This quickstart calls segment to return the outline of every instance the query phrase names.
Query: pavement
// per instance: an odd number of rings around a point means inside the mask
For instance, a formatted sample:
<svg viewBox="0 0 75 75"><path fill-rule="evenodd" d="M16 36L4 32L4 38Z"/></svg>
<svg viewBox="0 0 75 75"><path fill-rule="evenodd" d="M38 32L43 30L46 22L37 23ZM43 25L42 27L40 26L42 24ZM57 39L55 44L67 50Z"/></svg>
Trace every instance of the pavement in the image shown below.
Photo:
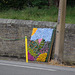
<svg viewBox="0 0 75 75"><path fill-rule="evenodd" d="M12 61L0 60L0 75L75 75L75 68L63 67L59 66L55 66L43 64L29 63L22 62L18 61Z"/></svg>

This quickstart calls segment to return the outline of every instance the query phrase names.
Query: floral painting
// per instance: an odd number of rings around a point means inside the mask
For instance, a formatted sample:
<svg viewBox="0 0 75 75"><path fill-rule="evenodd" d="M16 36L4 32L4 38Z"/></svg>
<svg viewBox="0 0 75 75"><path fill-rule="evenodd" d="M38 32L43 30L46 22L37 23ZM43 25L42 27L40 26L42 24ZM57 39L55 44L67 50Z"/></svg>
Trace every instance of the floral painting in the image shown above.
<svg viewBox="0 0 75 75"><path fill-rule="evenodd" d="M34 61L37 60L35 61L40 61L44 62L47 61L48 55L49 55L50 47L51 40L53 32L53 29L49 28L33 28L31 36L30 43L28 47L28 60Z"/></svg>

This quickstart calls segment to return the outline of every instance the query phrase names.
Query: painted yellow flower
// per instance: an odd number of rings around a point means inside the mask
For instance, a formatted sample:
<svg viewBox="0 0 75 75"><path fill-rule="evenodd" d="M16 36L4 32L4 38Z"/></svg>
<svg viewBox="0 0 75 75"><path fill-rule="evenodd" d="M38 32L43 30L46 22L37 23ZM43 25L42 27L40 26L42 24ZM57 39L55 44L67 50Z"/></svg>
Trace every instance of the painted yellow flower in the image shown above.
<svg viewBox="0 0 75 75"><path fill-rule="evenodd" d="M36 60L39 61L45 62L46 61L47 53L43 53L41 54L40 54Z"/></svg>

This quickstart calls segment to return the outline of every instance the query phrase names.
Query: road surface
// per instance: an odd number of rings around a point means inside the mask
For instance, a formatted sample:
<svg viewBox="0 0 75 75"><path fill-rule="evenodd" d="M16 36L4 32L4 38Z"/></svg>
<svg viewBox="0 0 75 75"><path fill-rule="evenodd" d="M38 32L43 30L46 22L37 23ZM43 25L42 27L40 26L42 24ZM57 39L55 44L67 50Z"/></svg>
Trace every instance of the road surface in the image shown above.
<svg viewBox="0 0 75 75"><path fill-rule="evenodd" d="M12 61L8 61L0 60L0 75L75 75L75 68L62 67L56 66L47 65L43 64L29 63L22 62Z"/></svg>

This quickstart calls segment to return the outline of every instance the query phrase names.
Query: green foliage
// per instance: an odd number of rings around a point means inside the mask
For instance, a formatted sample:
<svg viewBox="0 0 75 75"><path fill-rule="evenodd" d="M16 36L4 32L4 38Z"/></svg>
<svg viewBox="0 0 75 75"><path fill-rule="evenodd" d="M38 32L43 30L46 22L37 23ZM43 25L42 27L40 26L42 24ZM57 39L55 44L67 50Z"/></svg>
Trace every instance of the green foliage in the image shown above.
<svg viewBox="0 0 75 75"><path fill-rule="evenodd" d="M38 50L38 45L35 41L31 41L30 43L30 47L36 51L37 48Z"/></svg>
<svg viewBox="0 0 75 75"><path fill-rule="evenodd" d="M37 53L33 51L34 50L29 47L28 48L28 49L28 50L30 54L34 57L35 57L39 54L35 54Z"/></svg>
<svg viewBox="0 0 75 75"><path fill-rule="evenodd" d="M38 8L42 8L43 6L47 6L48 4L48 0L33 0L32 3L33 6L37 6Z"/></svg>
<svg viewBox="0 0 75 75"><path fill-rule="evenodd" d="M52 5L52 6L57 4L55 3L59 0L0 0L0 10L5 9L3 10L12 8L15 9L22 9L26 7L36 7L40 8L47 7ZM68 0L67 3L67 5L72 6L74 6L75 4L75 0Z"/></svg>
<svg viewBox="0 0 75 75"><path fill-rule="evenodd" d="M0 9L4 9L9 8L7 9L11 8L18 9L22 9L24 4L28 1L26 0L0 0Z"/></svg>
<svg viewBox="0 0 75 75"><path fill-rule="evenodd" d="M75 6L75 0L67 0L67 5L72 7Z"/></svg>
<svg viewBox="0 0 75 75"><path fill-rule="evenodd" d="M42 40L40 44L39 43L38 51L41 50L41 47L42 49L45 43L45 40Z"/></svg>
<svg viewBox="0 0 75 75"><path fill-rule="evenodd" d="M39 9L36 7L34 8L28 8L21 10L15 10L11 9L7 11L8 10L4 10L0 12L0 18L9 19L17 19L30 20L40 21L44 21L57 22L58 16L58 8L54 7L50 7L50 9L45 9L47 8L43 9ZM67 7L66 18L66 23L68 23L75 24L75 7ZM8 14L9 14L9 15L8 16Z"/></svg>

